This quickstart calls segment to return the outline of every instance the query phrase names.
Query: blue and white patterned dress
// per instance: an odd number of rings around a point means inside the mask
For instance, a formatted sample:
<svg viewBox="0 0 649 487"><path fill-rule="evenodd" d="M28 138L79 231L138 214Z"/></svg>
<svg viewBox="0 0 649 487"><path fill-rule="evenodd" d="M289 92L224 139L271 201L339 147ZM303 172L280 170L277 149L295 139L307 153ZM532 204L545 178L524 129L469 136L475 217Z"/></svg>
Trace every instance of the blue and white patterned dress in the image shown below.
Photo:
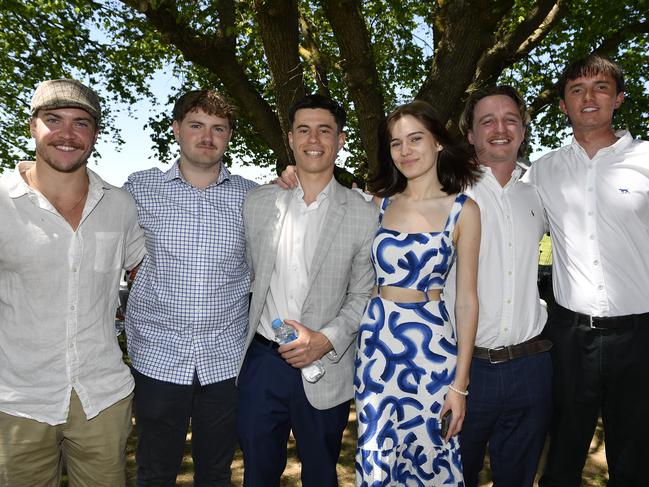
<svg viewBox="0 0 649 487"><path fill-rule="evenodd" d="M457 357L457 343L443 300L412 303L399 303L386 300L379 295L371 299L365 311L358 334L355 381L355 396L358 427L358 443L356 455L356 484L363 487L394 486L464 486L457 436L445 443L440 434L440 414L449 384L454 380ZM451 235L467 196L461 193L456 197L443 232L402 233L379 226L371 251L378 286L393 286L424 291L443 288L456 254ZM380 223L390 200L384 199L381 206Z"/></svg>

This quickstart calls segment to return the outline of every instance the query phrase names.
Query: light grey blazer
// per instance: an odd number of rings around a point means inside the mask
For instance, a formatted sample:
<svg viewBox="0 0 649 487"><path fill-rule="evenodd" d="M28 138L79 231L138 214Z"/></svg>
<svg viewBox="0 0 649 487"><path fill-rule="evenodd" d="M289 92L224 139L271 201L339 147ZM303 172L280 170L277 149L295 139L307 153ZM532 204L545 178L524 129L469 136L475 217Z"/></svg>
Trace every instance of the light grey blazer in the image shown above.
<svg viewBox="0 0 649 487"><path fill-rule="evenodd" d="M374 273L370 258L371 246L377 227L378 209L359 195L334 182L329 196L331 199L310 269L307 295L302 308L301 322L306 326L322 333L329 339L335 349L322 358L326 373L315 385L303 380L306 397L317 410L331 408L353 397L353 381L356 338L361 318L374 282ZM250 311L246 342L239 364L239 371L258 326L269 288L271 275L275 264L281 231L293 190L283 190L274 185L264 185L249 192L244 204L246 252L252 278Z"/></svg>

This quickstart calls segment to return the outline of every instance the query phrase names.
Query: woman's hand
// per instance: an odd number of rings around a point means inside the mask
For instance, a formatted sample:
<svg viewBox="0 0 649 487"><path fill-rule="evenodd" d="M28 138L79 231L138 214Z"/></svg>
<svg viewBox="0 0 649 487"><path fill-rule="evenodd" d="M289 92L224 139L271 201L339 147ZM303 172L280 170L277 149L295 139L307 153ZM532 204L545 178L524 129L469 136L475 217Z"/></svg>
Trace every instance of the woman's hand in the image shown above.
<svg viewBox="0 0 649 487"><path fill-rule="evenodd" d="M446 396L443 407L440 413L440 418L442 418L446 412L450 410L452 413L452 419L447 433L443 440L449 441L451 437L457 434L461 431L466 412L466 396L460 394L450 389L449 389Z"/></svg>

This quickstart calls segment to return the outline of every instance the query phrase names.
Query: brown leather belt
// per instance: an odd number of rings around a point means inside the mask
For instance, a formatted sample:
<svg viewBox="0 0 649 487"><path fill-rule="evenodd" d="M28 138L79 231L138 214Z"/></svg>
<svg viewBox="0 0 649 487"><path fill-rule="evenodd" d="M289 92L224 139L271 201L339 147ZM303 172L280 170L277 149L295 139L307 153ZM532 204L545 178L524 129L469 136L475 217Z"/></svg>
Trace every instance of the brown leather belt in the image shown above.
<svg viewBox="0 0 649 487"><path fill-rule="evenodd" d="M528 356L548 351L552 348L552 342L546 339L543 339L538 336L517 345L505 346L491 349L480 347L474 347L473 356L475 358L487 360L493 364L506 362L510 360Z"/></svg>

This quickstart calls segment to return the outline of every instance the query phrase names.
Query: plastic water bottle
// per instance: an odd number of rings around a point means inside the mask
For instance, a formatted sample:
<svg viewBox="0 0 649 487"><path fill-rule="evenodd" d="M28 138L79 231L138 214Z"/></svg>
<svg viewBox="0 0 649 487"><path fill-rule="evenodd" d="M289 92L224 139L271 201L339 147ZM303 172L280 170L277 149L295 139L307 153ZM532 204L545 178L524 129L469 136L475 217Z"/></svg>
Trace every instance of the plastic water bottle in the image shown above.
<svg viewBox="0 0 649 487"><path fill-rule="evenodd" d="M271 325L275 335L275 341L280 344L285 344L297 339L298 333L293 327L279 319L274 319ZM302 375L308 382L313 383L317 382L324 374L325 370L321 360L317 360L307 366L301 368Z"/></svg>

